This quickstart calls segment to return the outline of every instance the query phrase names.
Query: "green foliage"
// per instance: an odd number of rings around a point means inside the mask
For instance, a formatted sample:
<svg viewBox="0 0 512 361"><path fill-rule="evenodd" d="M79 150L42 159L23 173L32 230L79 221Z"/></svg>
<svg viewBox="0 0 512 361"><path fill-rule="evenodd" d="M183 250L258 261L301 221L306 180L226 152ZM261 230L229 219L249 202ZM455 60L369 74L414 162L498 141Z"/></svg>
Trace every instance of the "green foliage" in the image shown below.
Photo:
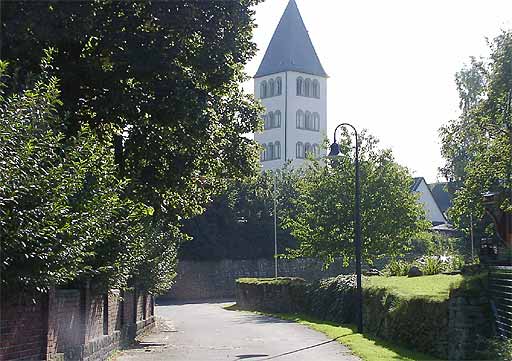
<svg viewBox="0 0 512 361"><path fill-rule="evenodd" d="M42 74L35 79L35 83L21 94L3 95L0 107L0 212L0 237L2 241L2 286L9 289L30 288L42 290L53 285L62 285L79 279L90 278L102 280L105 286L121 287L126 285L136 265L143 261L141 248L145 240L145 232L137 232L138 223L146 218L146 206L134 203L122 197L128 184L116 178L117 170L108 144L101 140L85 125L72 137L66 139L61 131L61 123L56 109L60 104L57 78L50 74L52 51L48 51L42 62Z"/></svg>
<svg viewBox="0 0 512 361"><path fill-rule="evenodd" d="M408 262L403 260L391 260L387 266L386 265L385 272L391 276L407 276L409 270L411 266L412 265Z"/></svg>
<svg viewBox="0 0 512 361"><path fill-rule="evenodd" d="M503 210L512 211L512 32L504 31L490 43L491 57L484 61L472 60L472 65L457 74L457 83L460 93L462 114L458 119L450 121L446 126L440 129L443 157L447 160L442 172L449 180L454 180L458 188L450 213L450 217L459 229L469 233L469 215L473 215L474 220L480 220L484 214L484 208L481 201L481 194L488 191L497 191L502 193L503 197L498 205ZM476 233L480 236L491 231L485 227L491 220L485 219L477 225Z"/></svg>
<svg viewBox="0 0 512 361"><path fill-rule="evenodd" d="M17 94L30 86L38 76L40 59L46 48L58 48L51 65L61 78L59 103L28 111L24 105L33 95L28 89L19 105L14 106L6 128L26 117L40 117L43 125L52 119L57 126L50 133L22 124L17 130L27 133L27 140L20 140L15 151L41 167L26 166L34 172L30 176L52 186L35 186L34 198L17 209L16 217L25 216L24 208L37 207L38 203L55 205L38 211L35 220L47 216L49 225L40 236L29 238L38 247L25 254L40 259L40 267L26 261L27 272L35 274L53 257L45 280L38 283L48 286L53 282L61 283L79 276L109 274L107 278L120 284L130 283L156 292L165 290L172 282L178 244L189 237L182 231L183 220L201 213L214 195L224 187L223 179L239 179L256 172L258 151L256 143L242 135L257 129L261 107L252 96L244 94L240 84L246 77L243 71L244 64L255 54L256 47L251 41L255 0L215 2L177 1L114 2L103 0L81 2L43 2L21 1L1 3L2 27L1 58L10 62L12 76L1 83L6 94ZM1 208L20 192L30 196L30 188L17 190L13 185L2 199ZM9 229L3 229L10 237L9 242L28 242L16 236L16 221L8 219ZM2 163L11 173L0 174L9 181L16 171L15 165ZM69 196L72 189L84 190L74 198ZM1 267L14 268L10 258ZM53 241L54 234L58 238L64 233L66 240ZM47 168L60 170L45 175ZM15 246L7 251L24 250Z"/></svg>
<svg viewBox="0 0 512 361"><path fill-rule="evenodd" d="M251 177L241 181L229 181L226 189L214 199L203 214L186 221L184 231L194 239L182 244L180 251L180 259L206 260L217 259L241 259L272 258L274 254L274 219L273 215L274 193L274 176L269 172L265 172L255 177ZM278 253L284 253L287 248L294 248L295 242L288 231L283 229L281 223L284 211L288 208L291 196L289 194L291 180L296 175L293 171L283 170L276 179L277 211L277 227Z"/></svg>
<svg viewBox="0 0 512 361"><path fill-rule="evenodd" d="M480 360L493 360L508 361L512 361L512 339L506 339L494 338L492 339L481 339L477 341L483 346L479 348L479 350L475 356Z"/></svg>
<svg viewBox="0 0 512 361"><path fill-rule="evenodd" d="M328 264L332 263L336 257L342 257L346 264L354 257L354 167L352 157L352 146L350 138L342 137L341 155L321 163L315 163L304 171L304 175L296 181L295 196L291 201L292 205L284 223L299 243L299 248L290 251L291 257L318 257ZM386 256L396 257L404 254L409 248L412 239L419 233L428 228L423 209L410 189L412 178L407 170L396 163L390 151L377 149L377 140L363 132L360 136L361 180L361 211L363 243L363 256L365 261L370 264L376 259Z"/></svg>
<svg viewBox="0 0 512 361"><path fill-rule="evenodd" d="M435 256L426 256L428 257L423 257L422 262L420 268L424 275L435 275L440 273L444 271L444 267L443 263L439 257Z"/></svg>
<svg viewBox="0 0 512 361"><path fill-rule="evenodd" d="M354 320L355 310L354 294L356 285L355 275L338 275L340 276L320 280L308 286L304 298L304 308L309 315L325 320L332 321L339 323L349 323Z"/></svg>

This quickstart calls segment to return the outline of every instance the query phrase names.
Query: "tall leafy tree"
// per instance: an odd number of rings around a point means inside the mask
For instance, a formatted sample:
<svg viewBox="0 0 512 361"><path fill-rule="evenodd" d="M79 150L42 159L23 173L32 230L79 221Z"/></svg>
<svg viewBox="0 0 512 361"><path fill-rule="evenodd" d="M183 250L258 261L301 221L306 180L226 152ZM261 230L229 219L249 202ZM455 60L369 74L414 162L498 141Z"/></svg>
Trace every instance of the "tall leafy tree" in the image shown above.
<svg viewBox="0 0 512 361"><path fill-rule="evenodd" d="M181 229L183 219L199 214L214 195L223 187L225 178L236 179L255 172L258 149L255 142L243 136L257 127L260 107L253 97L244 94L239 84L247 77L243 72L244 65L255 53L255 45L250 41L254 25L251 7L259 0L217 1L118 1L94 0L63 2L35 2L29 1L1 2L2 28L1 58L10 62L15 75L6 82L7 91L15 93L27 87L38 72L39 60L46 48L53 47L57 49L53 64L61 79L61 104L53 110L58 113L65 139L76 137L86 125L113 151L118 177L126 186L121 194L122 199L153 209L151 217L135 231L154 235L153 241L144 241L145 259L132 273L148 287L160 289L169 284L176 253L177 246L186 236ZM158 275L153 280L147 275Z"/></svg>
<svg viewBox="0 0 512 361"><path fill-rule="evenodd" d="M0 101L0 196L0 263L1 283L3 289L31 289L42 290L55 285L62 285L86 278L99 280L106 287L124 287L138 266L145 263L144 246L148 241L147 232L140 231L140 225L147 222L149 209L143 204L137 204L121 196L126 190L127 183L118 179L113 155L109 148L109 143L101 140L85 125L72 137L65 138L57 109L60 105L58 79L51 75L51 51L43 60L42 73L20 94L2 94ZM8 75L6 62L0 62L0 88L5 88L4 80Z"/></svg>
<svg viewBox="0 0 512 361"><path fill-rule="evenodd" d="M271 172L264 172L257 176L240 181L231 181L226 190L219 195L207 208L205 213L186 222L185 231L194 238L182 244L180 259L206 260L219 259L245 259L270 258L274 256L274 198L277 206L277 236L279 253L284 253L286 249L295 247L295 241L282 225L283 217L289 210L293 180L296 179L296 173L288 168L275 175Z"/></svg>
<svg viewBox="0 0 512 361"><path fill-rule="evenodd" d="M464 86L465 92L460 92L462 113L458 120L452 121L440 130L443 154L447 162L443 172L451 179L456 179L460 185L450 214L459 227L464 228L467 215L472 214L478 219L485 213L481 201L482 193L489 191L500 191L504 196L498 205L503 211L512 211L512 32L505 31L490 43L491 55L486 62L473 62L471 68L462 70L458 75L459 87ZM459 74L472 74L463 80Z"/></svg>
<svg viewBox="0 0 512 361"><path fill-rule="evenodd" d="M344 137L341 146L341 155L333 159L328 159L323 162L318 162L304 172L304 176L296 183L297 196L292 199L292 212L286 220L286 225L299 243L299 248L290 251L291 257L317 257L323 260L325 264L330 264L338 257L342 257L347 264L354 256L354 222L355 180L352 142L348 137ZM423 209L410 189L412 178L407 169L397 164L389 150L379 150L375 139L364 132L361 136L360 154L361 158L361 213L363 242L362 247L364 260L370 264L375 260L384 256L399 256L408 250L413 238L428 228Z"/></svg>

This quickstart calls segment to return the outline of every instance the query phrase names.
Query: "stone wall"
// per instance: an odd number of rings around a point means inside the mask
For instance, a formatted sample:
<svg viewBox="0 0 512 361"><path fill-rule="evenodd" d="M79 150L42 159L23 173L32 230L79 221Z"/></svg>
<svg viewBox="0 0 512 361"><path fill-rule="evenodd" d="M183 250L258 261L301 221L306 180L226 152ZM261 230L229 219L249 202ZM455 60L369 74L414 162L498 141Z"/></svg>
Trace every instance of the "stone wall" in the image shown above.
<svg viewBox="0 0 512 361"><path fill-rule="evenodd" d="M457 360L473 360L483 341L493 335L492 317L489 298L476 293L453 289L448 300L438 301L425 298L402 298L383 289L365 289L363 294L364 306L364 331L375 336L442 359ZM259 283L252 280L248 282L237 282L237 302L241 309L282 313L299 312L322 318L311 309L311 302L306 301L312 296L320 296L313 291L318 285L277 284ZM342 308L348 307L348 315L338 318L336 322L345 323L353 321L350 316L354 314L354 302L336 302L341 299L339 293L331 304L328 315L324 315L323 320L332 321L332 314L347 315Z"/></svg>
<svg viewBox="0 0 512 361"><path fill-rule="evenodd" d="M250 277L274 277L274 259L257 259L255 260L231 260L209 261L179 261L176 280L169 293L162 297L177 300L223 299L235 297L235 282L237 278ZM349 273L350 269L343 266L341 261L337 261L324 271L321 261L310 259L299 259L287 260L279 259L278 264L278 276L283 277L299 277L308 281L312 281L345 273Z"/></svg>

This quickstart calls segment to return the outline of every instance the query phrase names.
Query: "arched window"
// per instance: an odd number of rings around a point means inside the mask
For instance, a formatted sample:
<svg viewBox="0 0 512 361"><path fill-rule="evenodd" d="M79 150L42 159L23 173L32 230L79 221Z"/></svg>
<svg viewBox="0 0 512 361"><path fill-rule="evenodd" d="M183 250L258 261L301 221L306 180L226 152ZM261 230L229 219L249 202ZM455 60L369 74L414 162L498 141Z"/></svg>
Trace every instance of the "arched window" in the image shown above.
<svg viewBox="0 0 512 361"><path fill-rule="evenodd" d="M298 77L296 83L297 92L296 90L297 96L302 96L304 93L304 81L302 77Z"/></svg>
<svg viewBox="0 0 512 361"><path fill-rule="evenodd" d="M268 115L268 125L267 129L269 129L273 127L274 125L274 114L273 112L269 112Z"/></svg>
<svg viewBox="0 0 512 361"><path fill-rule="evenodd" d="M318 98L320 98L320 89L318 80L314 79L313 82L313 97Z"/></svg>
<svg viewBox="0 0 512 361"><path fill-rule="evenodd" d="M296 158L304 158L304 147L302 142L297 142L296 145Z"/></svg>
<svg viewBox="0 0 512 361"><path fill-rule="evenodd" d="M273 79L270 79L269 82L269 97L273 97L275 94L275 84Z"/></svg>
<svg viewBox="0 0 512 361"><path fill-rule="evenodd" d="M277 128L281 127L281 113L278 109L275 113L275 120L274 127L278 127Z"/></svg>
<svg viewBox="0 0 512 361"><path fill-rule="evenodd" d="M274 144L272 143L268 143L267 150L268 160L270 160L274 159L275 156L274 151Z"/></svg>
<svg viewBox="0 0 512 361"><path fill-rule="evenodd" d="M277 77L276 80L276 95L281 95L282 93L282 79L281 77Z"/></svg>
<svg viewBox="0 0 512 361"><path fill-rule="evenodd" d="M276 141L274 145L274 153L275 159L280 159L281 157L281 149L280 142L278 141Z"/></svg>
<svg viewBox="0 0 512 361"><path fill-rule="evenodd" d="M261 155L261 159L262 161L266 161L267 159L267 147L264 143L263 145L263 149Z"/></svg>
<svg viewBox="0 0 512 361"><path fill-rule="evenodd" d="M305 89L304 94L306 97L310 97L311 95L311 79L307 78L305 81Z"/></svg>
<svg viewBox="0 0 512 361"><path fill-rule="evenodd" d="M313 112L313 126L314 130L319 131L320 122L320 118L319 114L315 112L314 114Z"/></svg>
<svg viewBox="0 0 512 361"><path fill-rule="evenodd" d="M264 124L264 129L267 129L268 127L268 117L267 115L263 115L262 117Z"/></svg>
<svg viewBox="0 0 512 361"><path fill-rule="evenodd" d="M309 130L313 129L312 119L311 114L309 111L306 111L305 116L305 129L309 129Z"/></svg>
<svg viewBox="0 0 512 361"><path fill-rule="evenodd" d="M303 129L304 127L304 115L303 111L299 109L296 113L296 127L299 129Z"/></svg>
<svg viewBox="0 0 512 361"><path fill-rule="evenodd" d="M318 144L314 144L313 147L313 153L315 158L319 158L320 156L320 149Z"/></svg>
<svg viewBox="0 0 512 361"><path fill-rule="evenodd" d="M264 81L260 84L260 98L266 98L267 96L267 83L268 82Z"/></svg>
<svg viewBox="0 0 512 361"><path fill-rule="evenodd" d="M312 153L312 148L310 143L306 143L304 147L305 158L306 157L307 157L311 155Z"/></svg>

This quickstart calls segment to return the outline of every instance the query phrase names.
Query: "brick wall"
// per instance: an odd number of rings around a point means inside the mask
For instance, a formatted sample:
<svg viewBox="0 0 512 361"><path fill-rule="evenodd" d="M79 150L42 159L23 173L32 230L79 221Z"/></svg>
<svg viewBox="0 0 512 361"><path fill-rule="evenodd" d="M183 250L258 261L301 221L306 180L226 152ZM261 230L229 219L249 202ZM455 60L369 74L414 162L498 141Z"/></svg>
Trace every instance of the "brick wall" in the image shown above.
<svg viewBox="0 0 512 361"><path fill-rule="evenodd" d="M59 352L64 352L66 347L75 347L81 343L82 333L82 322L80 312L80 290L56 290L54 300L50 303L53 307L49 313L56 321L55 326L49 326L49 330L54 330L56 333L56 338L58 347L56 351Z"/></svg>
<svg viewBox="0 0 512 361"><path fill-rule="evenodd" d="M95 361L106 360L112 352L133 340L135 336L154 327L154 317L150 316L152 297L137 292L137 305L132 292L126 292L123 299L121 291L113 290L107 294L96 292L87 286L80 290L52 290L47 294L37 296L33 303L31 296L7 295L0 305L0 361L23 360L72 360ZM145 309L146 315L141 314Z"/></svg>
<svg viewBox="0 0 512 361"><path fill-rule="evenodd" d="M45 311L47 303L47 296L13 295L7 295L1 300L0 311L0 361L15 360L39 360L43 359L46 352L47 342L46 336L47 312Z"/></svg>

